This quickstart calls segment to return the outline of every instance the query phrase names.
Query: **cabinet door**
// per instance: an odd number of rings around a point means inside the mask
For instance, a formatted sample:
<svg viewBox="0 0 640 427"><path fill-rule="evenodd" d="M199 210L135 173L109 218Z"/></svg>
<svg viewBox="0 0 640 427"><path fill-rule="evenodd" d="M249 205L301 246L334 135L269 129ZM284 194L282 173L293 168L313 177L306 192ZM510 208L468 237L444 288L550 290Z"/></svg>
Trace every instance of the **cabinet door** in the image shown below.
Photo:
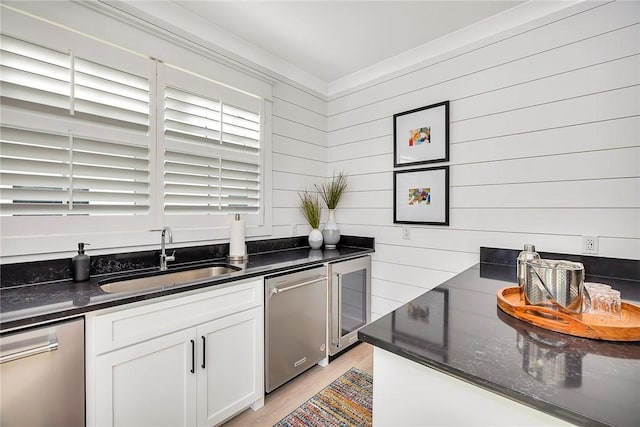
<svg viewBox="0 0 640 427"><path fill-rule="evenodd" d="M96 402L96 426L169 426L194 426L196 422L196 373L190 372L197 367L194 328L191 328L96 357Z"/></svg>
<svg viewBox="0 0 640 427"><path fill-rule="evenodd" d="M198 348L198 427L211 426L217 424L253 403L263 396L263 312L261 308L255 308L204 324L197 328Z"/></svg>

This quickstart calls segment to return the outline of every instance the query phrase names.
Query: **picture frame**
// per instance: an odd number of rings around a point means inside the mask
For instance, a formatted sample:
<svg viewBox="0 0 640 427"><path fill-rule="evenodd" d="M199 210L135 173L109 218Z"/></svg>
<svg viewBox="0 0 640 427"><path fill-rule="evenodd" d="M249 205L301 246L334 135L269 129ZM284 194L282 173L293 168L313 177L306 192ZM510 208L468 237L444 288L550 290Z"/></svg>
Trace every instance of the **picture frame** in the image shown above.
<svg viewBox="0 0 640 427"><path fill-rule="evenodd" d="M393 219L394 223L407 224L440 225L449 226L449 165L436 167L402 170L394 171L394 198Z"/></svg>
<svg viewBox="0 0 640 427"><path fill-rule="evenodd" d="M406 166L449 161L449 100L438 103L395 114L393 118L394 152L394 167Z"/></svg>

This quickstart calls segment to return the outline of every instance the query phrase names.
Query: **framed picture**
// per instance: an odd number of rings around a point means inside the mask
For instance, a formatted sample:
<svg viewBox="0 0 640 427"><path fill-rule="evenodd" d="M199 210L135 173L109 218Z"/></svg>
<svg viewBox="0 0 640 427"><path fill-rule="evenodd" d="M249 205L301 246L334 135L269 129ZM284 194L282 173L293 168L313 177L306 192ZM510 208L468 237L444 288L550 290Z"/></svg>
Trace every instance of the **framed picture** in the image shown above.
<svg viewBox="0 0 640 427"><path fill-rule="evenodd" d="M396 114L393 116L394 134L394 167L449 161L449 101L435 104Z"/></svg>
<svg viewBox="0 0 640 427"><path fill-rule="evenodd" d="M449 225L449 165L437 167L394 171L394 223L437 225Z"/></svg>

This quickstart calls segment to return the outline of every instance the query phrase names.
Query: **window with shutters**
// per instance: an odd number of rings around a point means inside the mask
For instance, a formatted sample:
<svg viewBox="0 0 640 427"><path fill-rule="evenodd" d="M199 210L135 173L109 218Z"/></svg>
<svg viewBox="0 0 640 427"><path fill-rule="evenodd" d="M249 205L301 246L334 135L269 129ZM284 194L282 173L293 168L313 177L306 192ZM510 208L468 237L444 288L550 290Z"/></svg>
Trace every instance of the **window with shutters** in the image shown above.
<svg viewBox="0 0 640 427"><path fill-rule="evenodd" d="M259 208L260 190L260 118L259 114L230 106L219 100L207 98L168 85L165 89L164 122L165 150L164 169L164 209L167 214L184 213L195 214L257 212Z"/></svg>
<svg viewBox="0 0 640 427"><path fill-rule="evenodd" d="M180 228L227 228L230 214L245 213L248 225L262 226L265 222L264 185L264 99L176 67L92 40L92 45L68 49L22 40L3 34L0 43L0 90L2 105L0 136L0 215L4 218L35 218L28 225L36 231L39 218L120 218L119 222L96 222L91 231L104 230L106 224L113 229L145 231L164 225ZM42 225L40 232L50 226L49 222Z"/></svg>
<svg viewBox="0 0 640 427"><path fill-rule="evenodd" d="M221 225L227 228L230 214L243 213L248 225L260 225L263 220L264 205L263 201L264 153L262 141L263 131L263 100L256 96L227 87L217 82L169 65L161 64L158 80L158 98L162 98L162 111L159 118L162 128L158 134L162 136L159 150L162 155L162 202L166 223L181 226L215 223L215 216L220 217Z"/></svg>
<svg viewBox="0 0 640 427"><path fill-rule="evenodd" d="M129 215L148 214L150 197L150 151L149 147L150 77L130 73L77 56L73 51L63 52L3 35L0 41L0 92L2 96L3 122L0 132L0 195L2 216Z"/></svg>

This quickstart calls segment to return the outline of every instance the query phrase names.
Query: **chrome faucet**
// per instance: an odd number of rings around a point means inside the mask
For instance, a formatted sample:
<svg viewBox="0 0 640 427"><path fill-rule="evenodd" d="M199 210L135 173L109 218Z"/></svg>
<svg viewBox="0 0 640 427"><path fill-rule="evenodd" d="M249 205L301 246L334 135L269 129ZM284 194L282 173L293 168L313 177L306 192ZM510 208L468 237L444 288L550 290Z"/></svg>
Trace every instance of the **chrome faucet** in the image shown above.
<svg viewBox="0 0 640 427"><path fill-rule="evenodd" d="M160 266L160 270L163 271L167 270L167 261L175 261L175 250L171 255L167 256L165 250L165 237L168 233L168 243L173 243L172 232L171 227L165 226L161 231L161 243Z"/></svg>

